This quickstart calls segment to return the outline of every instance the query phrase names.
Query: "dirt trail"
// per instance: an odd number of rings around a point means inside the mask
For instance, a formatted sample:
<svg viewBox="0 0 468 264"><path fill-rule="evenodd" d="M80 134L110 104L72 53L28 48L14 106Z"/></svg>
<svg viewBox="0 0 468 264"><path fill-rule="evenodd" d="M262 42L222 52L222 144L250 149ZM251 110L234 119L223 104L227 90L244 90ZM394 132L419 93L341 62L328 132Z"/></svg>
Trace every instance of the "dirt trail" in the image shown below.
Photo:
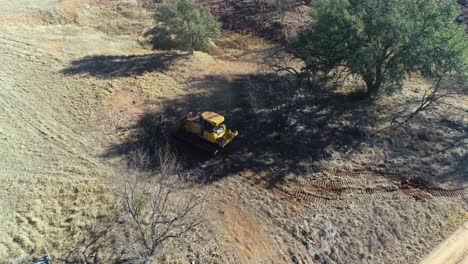
<svg viewBox="0 0 468 264"><path fill-rule="evenodd" d="M234 247L232 252L236 252L236 256L234 258L240 263L274 263L276 256L275 252L278 252L271 243L262 225L261 220L253 214L248 209L240 207L237 203L226 201L223 205L222 216L215 222L219 232L225 236L228 247Z"/></svg>
<svg viewBox="0 0 468 264"><path fill-rule="evenodd" d="M447 239L442 243L428 256L420 263L422 264L437 264L441 263L448 264L468 264L468 221L455 232Z"/></svg>

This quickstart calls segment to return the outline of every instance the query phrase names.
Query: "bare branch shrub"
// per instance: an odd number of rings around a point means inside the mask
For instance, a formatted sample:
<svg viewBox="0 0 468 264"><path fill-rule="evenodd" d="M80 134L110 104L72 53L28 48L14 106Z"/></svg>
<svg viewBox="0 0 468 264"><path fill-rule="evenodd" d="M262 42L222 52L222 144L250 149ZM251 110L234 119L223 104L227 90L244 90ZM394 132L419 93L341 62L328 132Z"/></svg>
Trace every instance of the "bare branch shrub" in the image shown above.
<svg viewBox="0 0 468 264"><path fill-rule="evenodd" d="M297 105L296 100L300 94L302 87L302 78L300 78L300 72L297 71L294 64L295 60L281 49L272 53L263 63L263 67L260 69L258 74L247 79L245 86L246 96L250 107L257 113L264 113L272 124L276 124L277 128L281 130L288 127L291 121L290 114Z"/></svg>
<svg viewBox="0 0 468 264"><path fill-rule="evenodd" d="M173 156L172 159L176 159L174 151L170 146L170 136L171 122L168 122L165 116L151 113L152 114L146 114L138 123L138 129L135 130L132 136L136 140L132 147L132 151L128 154L128 165L130 169L135 169L145 171L155 169L163 163L159 160L162 156L161 152L166 154L163 155L169 155Z"/></svg>
<svg viewBox="0 0 468 264"><path fill-rule="evenodd" d="M159 164L159 170L155 173L142 172L138 170L127 170L114 179L116 198L116 210L110 214L110 218L91 228L82 243L72 250L64 261L70 263L155 263L160 256L162 248L170 242L183 243L189 243L192 239L192 232L205 221L202 213L203 201L201 197L184 190L183 182L179 181L180 163L175 155L167 145L158 149L157 153ZM150 159L142 154L138 157L143 160Z"/></svg>
<svg viewBox="0 0 468 264"><path fill-rule="evenodd" d="M425 89L422 97L415 107L415 109L409 113L404 113L400 112L394 115L388 128L393 130L398 128L402 126L411 120L415 117L420 113L438 104L443 102L443 100L450 97L454 97L468 93L468 87L465 83L464 78L453 79L453 78L447 80L439 77L434 84Z"/></svg>
<svg viewBox="0 0 468 264"><path fill-rule="evenodd" d="M165 158L166 165L160 167L166 169L166 174L160 174L156 182L152 181L148 182L142 181L136 177L128 177L117 192L121 202L125 218L126 225L132 229L135 233L134 238L136 243L132 243L132 255L133 262L142 263L153 263L157 256L162 245L170 240L183 241L184 236L191 232L203 222L201 212L201 206L202 202L201 198L182 192L177 192L177 177L169 171L177 167L173 162Z"/></svg>
<svg viewBox="0 0 468 264"><path fill-rule="evenodd" d="M297 81L301 81L301 76L303 76L299 69L303 66L303 63L283 48L278 48L273 50L270 54L263 59L262 63L263 67L260 70L261 73L273 73L277 75L294 75L297 77Z"/></svg>

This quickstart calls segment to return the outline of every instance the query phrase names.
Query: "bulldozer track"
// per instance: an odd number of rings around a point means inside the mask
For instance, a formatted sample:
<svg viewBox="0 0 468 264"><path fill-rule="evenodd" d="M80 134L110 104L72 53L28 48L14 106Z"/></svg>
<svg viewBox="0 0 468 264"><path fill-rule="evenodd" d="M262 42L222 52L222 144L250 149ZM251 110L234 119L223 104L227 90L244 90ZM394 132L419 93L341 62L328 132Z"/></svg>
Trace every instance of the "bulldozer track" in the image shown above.
<svg viewBox="0 0 468 264"><path fill-rule="evenodd" d="M331 173L335 176L343 178L339 180L315 180L300 178L296 180L288 180L280 182L275 181L274 177L276 173L271 169L259 171L250 167L244 162L225 155L222 160L230 166L236 167L241 170L241 174L245 179L253 184L276 189L289 196L304 202L321 205L332 205L339 206L351 202L360 204L367 203L377 200L391 199L402 194L418 199L446 198L462 198L468 196L468 189L466 188L451 190L426 186L424 182L412 181L410 177L406 177L394 174L385 174L381 172L360 170L354 171L335 171ZM373 183L385 183L392 185L385 187L363 189L363 185L371 184Z"/></svg>

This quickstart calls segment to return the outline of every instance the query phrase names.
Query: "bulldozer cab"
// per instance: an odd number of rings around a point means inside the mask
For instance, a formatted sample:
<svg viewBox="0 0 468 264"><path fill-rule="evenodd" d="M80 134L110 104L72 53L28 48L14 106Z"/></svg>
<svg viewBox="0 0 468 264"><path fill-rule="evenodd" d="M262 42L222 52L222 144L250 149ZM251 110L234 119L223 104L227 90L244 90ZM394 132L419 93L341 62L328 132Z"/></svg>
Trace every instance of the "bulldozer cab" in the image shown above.
<svg viewBox="0 0 468 264"><path fill-rule="evenodd" d="M216 113L212 112L205 112L201 114L202 119L211 126L208 127L214 127L222 125L225 120L224 117Z"/></svg>
<svg viewBox="0 0 468 264"><path fill-rule="evenodd" d="M202 113L192 114L187 117L187 122L185 126L186 130L194 134L196 134L210 142L214 143L218 141L218 139L223 137L226 130L224 123L224 117L218 114L211 112L204 112Z"/></svg>
<svg viewBox="0 0 468 264"><path fill-rule="evenodd" d="M218 140L224 136L226 130L226 126L223 124L224 120L225 120L223 116L220 115L213 112L205 112L200 115L201 117L201 124L202 136L207 140L213 143L217 142Z"/></svg>

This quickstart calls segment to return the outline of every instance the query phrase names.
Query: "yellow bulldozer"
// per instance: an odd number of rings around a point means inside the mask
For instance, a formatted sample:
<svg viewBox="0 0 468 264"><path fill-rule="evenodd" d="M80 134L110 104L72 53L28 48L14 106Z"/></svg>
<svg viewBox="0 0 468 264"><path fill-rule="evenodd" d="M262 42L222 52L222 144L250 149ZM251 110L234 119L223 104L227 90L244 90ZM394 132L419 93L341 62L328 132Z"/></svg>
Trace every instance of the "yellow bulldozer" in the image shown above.
<svg viewBox="0 0 468 264"><path fill-rule="evenodd" d="M231 130L224 124L225 118L217 113L211 112L196 113L190 112L177 122L175 130L175 134L177 138L197 147L201 149L209 152L215 155L222 149L228 145L238 134L238 130Z"/></svg>

